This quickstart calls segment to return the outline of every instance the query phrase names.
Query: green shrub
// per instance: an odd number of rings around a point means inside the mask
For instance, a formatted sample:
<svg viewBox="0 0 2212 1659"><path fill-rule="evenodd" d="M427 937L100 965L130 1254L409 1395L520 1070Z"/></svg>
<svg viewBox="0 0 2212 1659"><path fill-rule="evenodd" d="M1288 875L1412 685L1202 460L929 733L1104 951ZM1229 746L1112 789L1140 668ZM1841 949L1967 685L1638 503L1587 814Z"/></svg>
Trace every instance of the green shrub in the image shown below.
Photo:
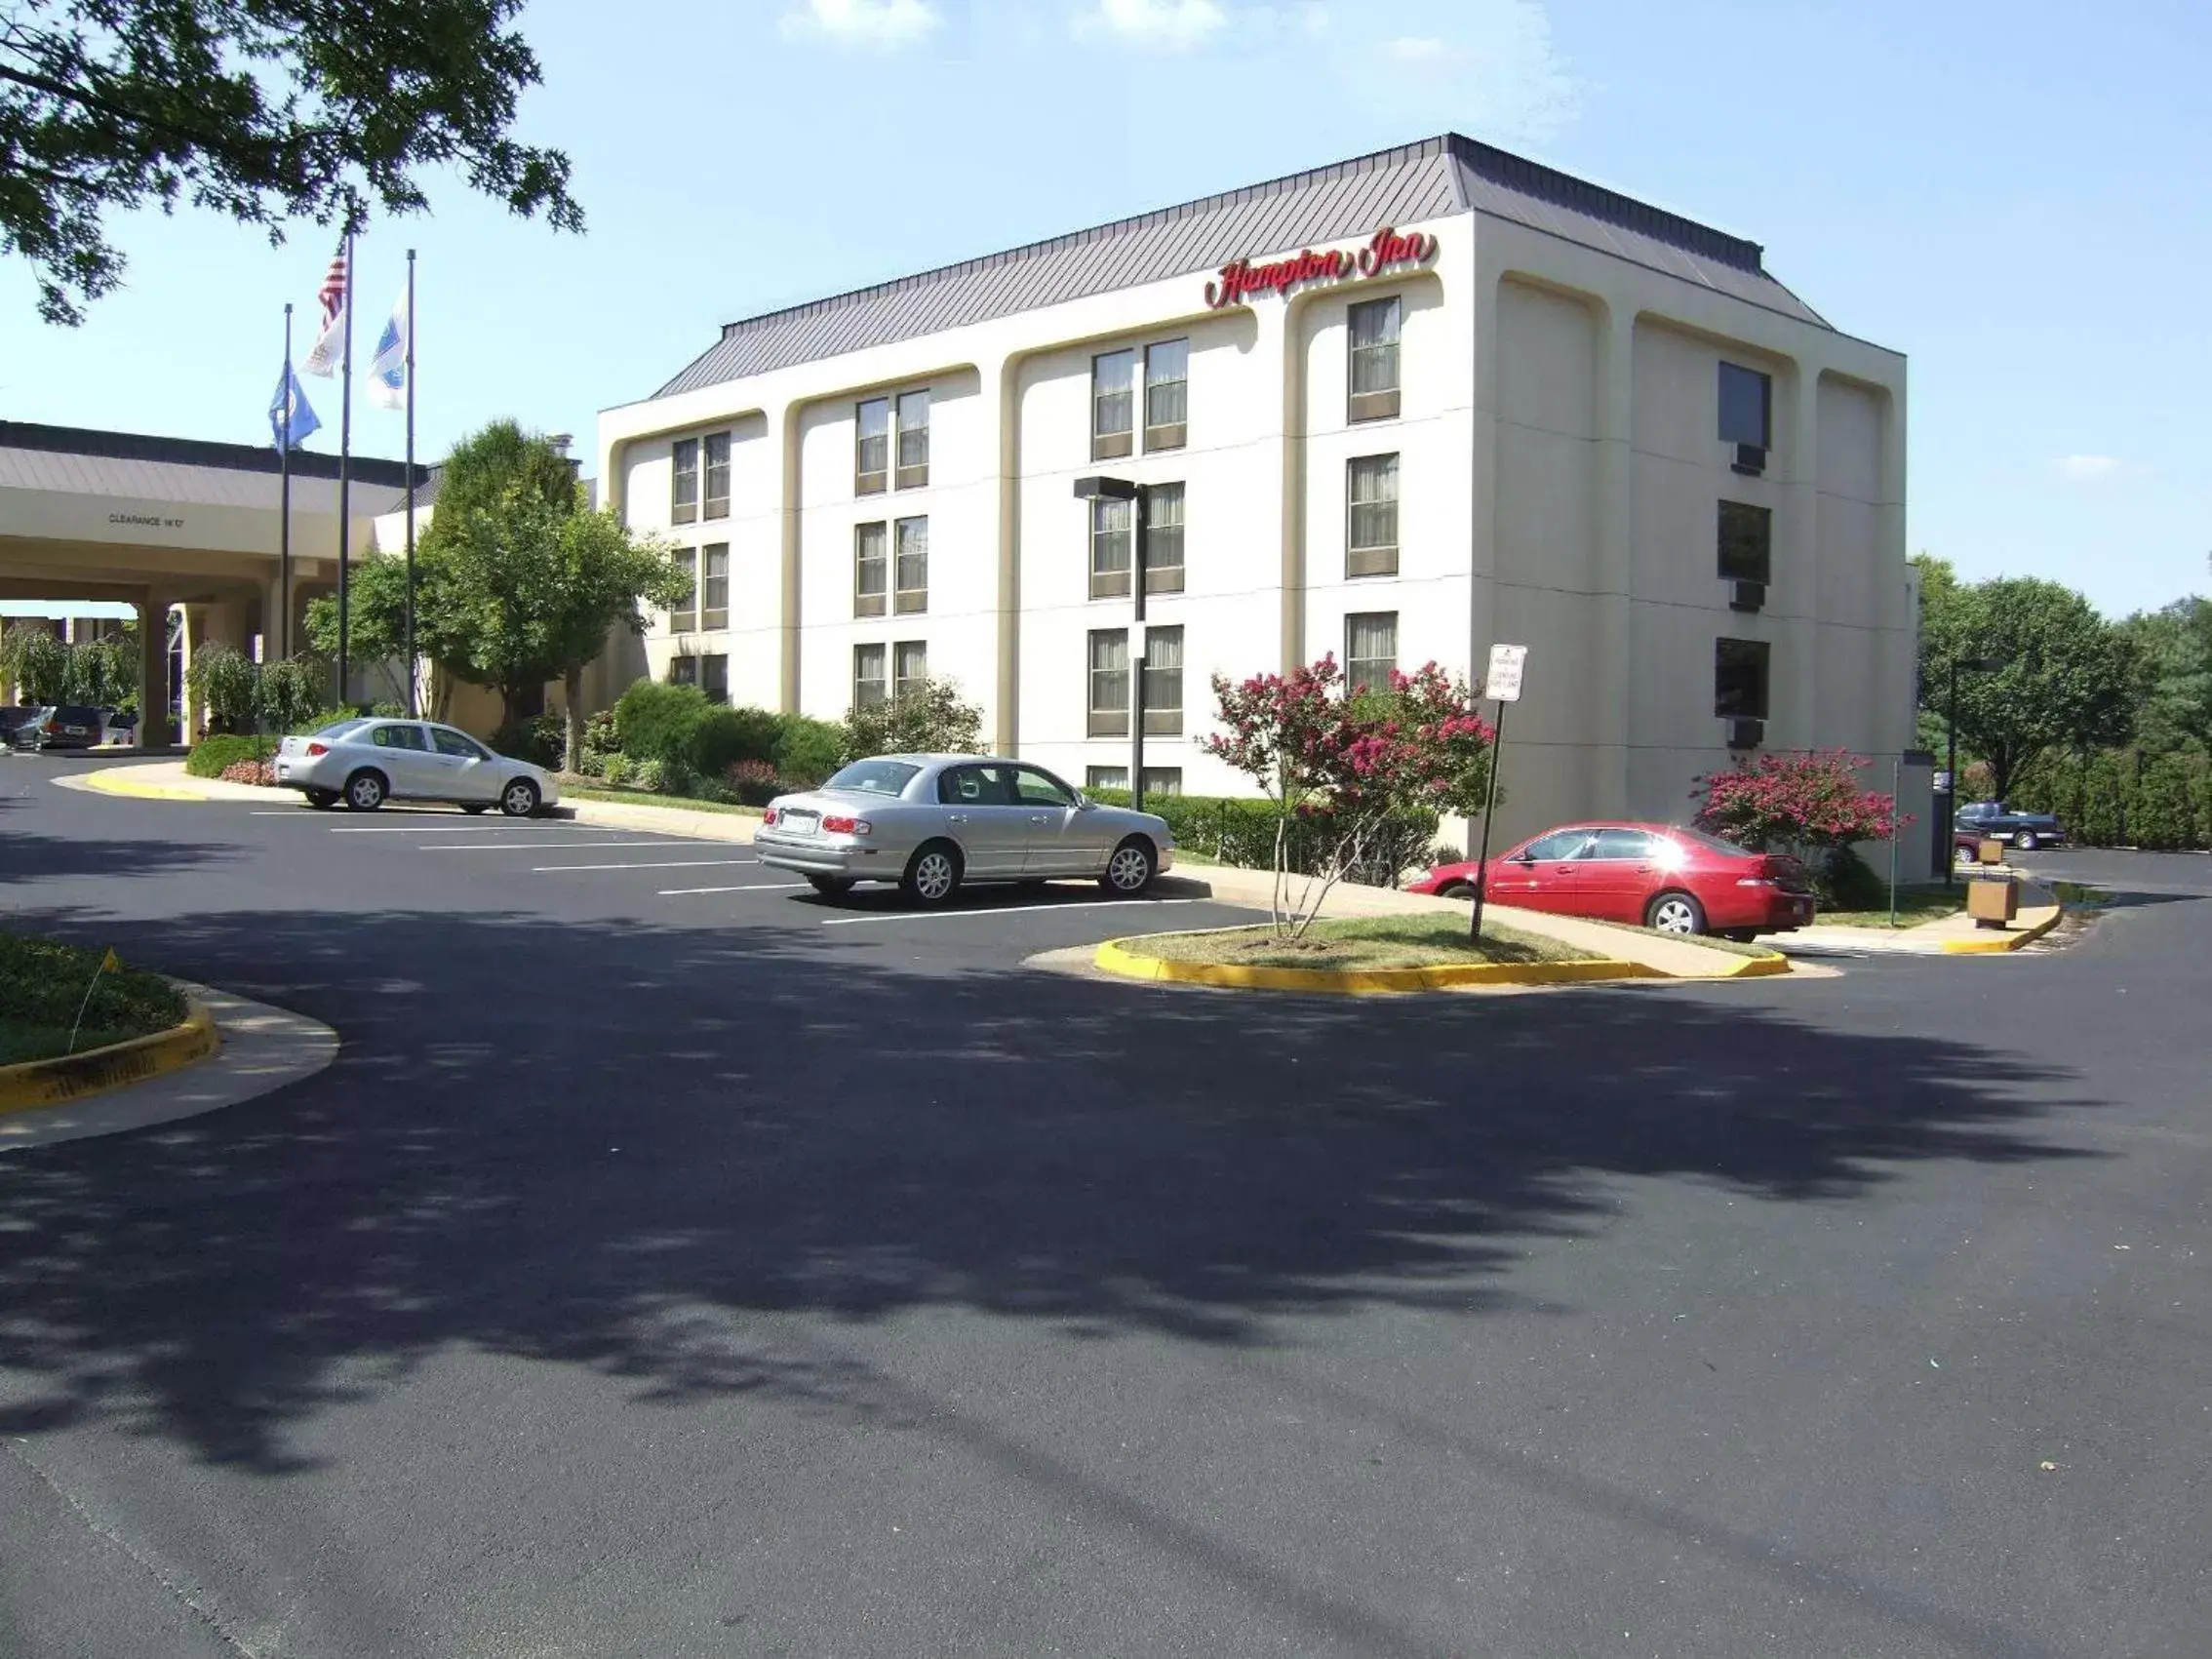
<svg viewBox="0 0 2212 1659"><path fill-rule="evenodd" d="M232 734L250 731L255 724L257 690L255 665L241 652L228 646L214 643L192 651L185 678L192 709L205 707L213 731Z"/></svg>
<svg viewBox="0 0 2212 1659"><path fill-rule="evenodd" d="M650 757L633 761L629 773L629 787L643 792L663 793L666 779L665 765L661 760Z"/></svg>
<svg viewBox="0 0 2212 1659"><path fill-rule="evenodd" d="M777 715L758 708L711 705L696 719L682 755L695 775L720 778L733 765L750 760L771 765L782 722Z"/></svg>
<svg viewBox="0 0 2212 1659"><path fill-rule="evenodd" d="M2120 845L2126 838L2127 782L2116 756L2108 750L2090 758L2083 775L2079 820L2071 826L2083 844L2097 848Z"/></svg>
<svg viewBox="0 0 2212 1659"><path fill-rule="evenodd" d="M553 712L542 712L497 729L492 736L491 745L497 752L546 769L557 769L564 758L566 731L564 716Z"/></svg>
<svg viewBox="0 0 2212 1659"><path fill-rule="evenodd" d="M782 715L770 759L778 778L791 787L805 789L817 786L841 767L848 739L846 729L840 724L800 715Z"/></svg>
<svg viewBox="0 0 2212 1659"><path fill-rule="evenodd" d="M925 676L897 696L873 705L850 709L846 721L846 758L855 760L874 755L907 753L974 753L981 745L982 710L962 697L957 682L947 678Z"/></svg>
<svg viewBox="0 0 2212 1659"><path fill-rule="evenodd" d="M396 699L386 698L377 700L371 704L367 712L374 717L385 719L403 719L408 716L404 703Z"/></svg>
<svg viewBox="0 0 2212 1659"><path fill-rule="evenodd" d="M205 778L219 778L227 767L243 762L251 762L269 751L276 739L235 735L213 735L202 739L191 748L185 763L185 770L189 775Z"/></svg>
<svg viewBox="0 0 2212 1659"><path fill-rule="evenodd" d="M785 790L773 764L765 760L743 759L733 763L725 770L722 779L726 792L740 805L764 806Z"/></svg>
<svg viewBox="0 0 2212 1659"><path fill-rule="evenodd" d="M1256 798L1148 794L1144 809L1165 820L1178 848L1235 866L1267 869L1274 867L1277 810L1271 802ZM1351 872L1351 879L1369 885L1393 886L1401 869L1420 864L1438 830L1436 814L1417 814L1405 820L1388 846L1378 849L1369 863ZM1296 872L1310 872L1325 849L1331 826L1327 811L1303 813L1291 826L1289 841L1290 866ZM1125 789L1097 788L1086 792L1102 805L1128 807L1130 794Z"/></svg>
<svg viewBox="0 0 2212 1659"><path fill-rule="evenodd" d="M314 657L302 655L264 664L260 670L258 692L259 711L264 724L272 731L291 731L322 710L330 680L326 666Z"/></svg>
<svg viewBox="0 0 2212 1659"><path fill-rule="evenodd" d="M2195 815L2189 773L2181 756L2166 755L2142 767L2128 817L2129 839L2142 849L2176 850L2194 847L2196 839Z"/></svg>
<svg viewBox="0 0 2212 1659"><path fill-rule="evenodd" d="M634 762L650 759L663 761L686 753L697 725L713 706L696 687L664 684L641 678L622 694L614 709L617 748Z"/></svg>
<svg viewBox="0 0 2212 1659"><path fill-rule="evenodd" d="M1826 858L1811 870L1820 908L1826 911L1863 911L1886 908L1889 899L1886 879L1872 868L1852 848L1831 849Z"/></svg>
<svg viewBox="0 0 2212 1659"><path fill-rule="evenodd" d="M618 750L605 755L599 774L610 787L625 787L636 764Z"/></svg>

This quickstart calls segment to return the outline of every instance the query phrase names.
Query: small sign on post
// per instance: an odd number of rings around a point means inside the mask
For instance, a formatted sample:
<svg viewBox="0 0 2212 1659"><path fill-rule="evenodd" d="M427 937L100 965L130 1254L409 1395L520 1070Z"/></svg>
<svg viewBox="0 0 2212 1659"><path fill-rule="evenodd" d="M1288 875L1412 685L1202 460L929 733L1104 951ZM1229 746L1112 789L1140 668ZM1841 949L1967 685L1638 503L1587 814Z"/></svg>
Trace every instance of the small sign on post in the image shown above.
<svg viewBox="0 0 2212 1659"><path fill-rule="evenodd" d="M1479 946L1486 895L1488 852L1502 750L1503 706L1521 699L1527 646L1512 644L1494 644L1490 652L1483 694L1497 704L1492 754L1472 913L1470 940Z"/></svg>

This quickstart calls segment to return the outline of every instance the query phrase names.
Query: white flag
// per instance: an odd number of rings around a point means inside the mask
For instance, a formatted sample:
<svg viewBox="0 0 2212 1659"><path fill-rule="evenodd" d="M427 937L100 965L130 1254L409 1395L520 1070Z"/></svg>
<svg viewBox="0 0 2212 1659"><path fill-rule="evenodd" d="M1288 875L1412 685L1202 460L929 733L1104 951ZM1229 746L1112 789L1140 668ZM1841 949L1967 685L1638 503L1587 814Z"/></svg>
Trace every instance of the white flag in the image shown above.
<svg viewBox="0 0 2212 1659"><path fill-rule="evenodd" d="M408 391L407 379L412 327L407 293L403 290L379 337L370 370L370 398L379 408L395 410L405 408Z"/></svg>
<svg viewBox="0 0 2212 1659"><path fill-rule="evenodd" d="M324 321L322 333L299 367L310 374L328 378L336 372L343 354L345 326L350 286L346 242L341 238L318 295Z"/></svg>

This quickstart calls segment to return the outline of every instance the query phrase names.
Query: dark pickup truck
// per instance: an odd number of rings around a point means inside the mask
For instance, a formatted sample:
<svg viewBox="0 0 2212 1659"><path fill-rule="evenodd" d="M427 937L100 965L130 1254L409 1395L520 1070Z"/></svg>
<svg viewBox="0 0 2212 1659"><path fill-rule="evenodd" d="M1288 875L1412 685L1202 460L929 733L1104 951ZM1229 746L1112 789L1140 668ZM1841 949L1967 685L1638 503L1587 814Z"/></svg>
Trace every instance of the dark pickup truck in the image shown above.
<svg viewBox="0 0 2212 1659"><path fill-rule="evenodd" d="M1955 816L1955 845L1959 852L1973 852L1982 839L1995 838L2020 850L2034 850L2042 847L2062 845L2066 832L2055 814L2012 810L2000 802L1967 803Z"/></svg>

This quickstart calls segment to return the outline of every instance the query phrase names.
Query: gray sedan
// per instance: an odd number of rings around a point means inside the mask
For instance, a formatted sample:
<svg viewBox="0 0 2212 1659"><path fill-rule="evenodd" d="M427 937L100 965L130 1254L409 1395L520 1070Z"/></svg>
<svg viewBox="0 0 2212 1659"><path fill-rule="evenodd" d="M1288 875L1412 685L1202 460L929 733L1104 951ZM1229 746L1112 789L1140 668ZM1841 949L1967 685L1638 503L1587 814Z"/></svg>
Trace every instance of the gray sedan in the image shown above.
<svg viewBox="0 0 2212 1659"><path fill-rule="evenodd" d="M896 884L912 903L942 906L967 881L1037 883L1062 877L1094 878L1110 894L1138 895L1172 862L1173 841L1165 821L1152 814L1097 805L1041 767L1001 757L907 754L867 759L847 766L816 791L779 797L769 806L753 845L764 864L803 874L821 893L845 893L863 881Z"/></svg>
<svg viewBox="0 0 2212 1659"><path fill-rule="evenodd" d="M436 722L368 717L342 719L308 735L284 737L273 762L276 784L301 791L311 807L326 809L342 801L350 810L374 811L389 798L452 802L474 814L495 806L508 816L530 816L557 801L553 779L538 766L496 754L464 732Z"/></svg>

